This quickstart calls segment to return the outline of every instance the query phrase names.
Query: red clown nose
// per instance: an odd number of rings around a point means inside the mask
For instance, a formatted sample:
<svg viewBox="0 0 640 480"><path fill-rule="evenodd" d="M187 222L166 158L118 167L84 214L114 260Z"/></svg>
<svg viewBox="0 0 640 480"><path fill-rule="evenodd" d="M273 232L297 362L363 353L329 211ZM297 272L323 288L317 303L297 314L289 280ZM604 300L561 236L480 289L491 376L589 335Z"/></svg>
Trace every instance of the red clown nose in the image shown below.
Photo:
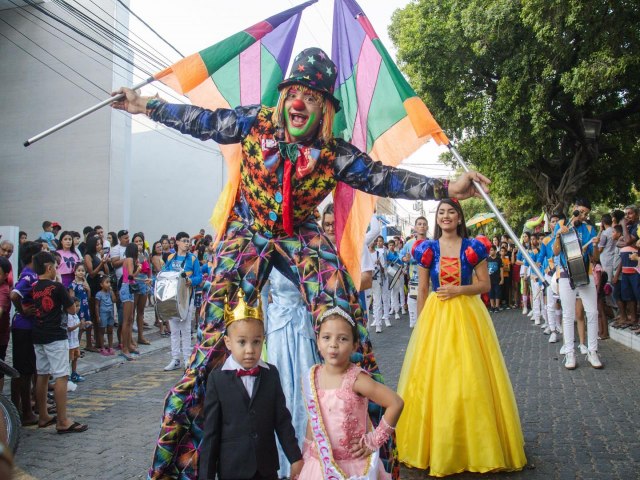
<svg viewBox="0 0 640 480"><path fill-rule="evenodd" d="M304 102L302 100L298 99L297 99L292 102L292 106L295 110L300 111L301 111L305 110L306 106Z"/></svg>

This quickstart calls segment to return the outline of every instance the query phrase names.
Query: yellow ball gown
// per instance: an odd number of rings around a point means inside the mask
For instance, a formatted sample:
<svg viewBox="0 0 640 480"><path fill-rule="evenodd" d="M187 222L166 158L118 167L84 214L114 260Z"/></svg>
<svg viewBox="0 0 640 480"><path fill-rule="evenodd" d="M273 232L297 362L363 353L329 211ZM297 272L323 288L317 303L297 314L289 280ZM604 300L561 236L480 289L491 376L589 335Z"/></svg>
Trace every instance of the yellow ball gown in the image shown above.
<svg viewBox="0 0 640 480"><path fill-rule="evenodd" d="M466 471L479 473L521 470L526 464L523 436L513 390L490 316L479 295L469 296L462 295L445 301L440 300L431 292L420 315L407 349L399 382L398 393L404 399L405 407L397 427L397 445L400 461L408 466L429 470L430 475L439 477ZM429 269L434 292L440 284L470 285L474 266L487 257L486 246L478 239L463 239L460 258L439 257L439 241L426 240L415 246L413 250L414 259Z"/></svg>

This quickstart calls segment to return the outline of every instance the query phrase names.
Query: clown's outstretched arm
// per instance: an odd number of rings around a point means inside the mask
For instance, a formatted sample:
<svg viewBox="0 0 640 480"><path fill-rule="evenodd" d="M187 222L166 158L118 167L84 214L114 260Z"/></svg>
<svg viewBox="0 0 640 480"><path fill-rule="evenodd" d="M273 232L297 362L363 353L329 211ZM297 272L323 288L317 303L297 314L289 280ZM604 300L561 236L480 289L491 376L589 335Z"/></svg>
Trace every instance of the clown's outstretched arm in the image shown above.
<svg viewBox="0 0 640 480"><path fill-rule="evenodd" d="M125 93L124 100L111 103L113 108L126 111L133 114L145 114L153 120L204 141L211 139L221 144L239 143L249 131L261 106L257 105L227 109L211 110L191 105L179 104L170 104L156 97L142 96L130 89L123 87L111 95Z"/></svg>
<svg viewBox="0 0 640 480"><path fill-rule="evenodd" d="M465 172L457 180L450 182L446 180L428 177L405 170L385 165L380 162L375 161L352 145L337 138L338 145L334 165L336 179L345 183L356 189L381 197L398 198L413 200L437 200L451 196L460 199L468 198L478 194L475 189L473 181L479 182L487 193L490 180L477 172Z"/></svg>

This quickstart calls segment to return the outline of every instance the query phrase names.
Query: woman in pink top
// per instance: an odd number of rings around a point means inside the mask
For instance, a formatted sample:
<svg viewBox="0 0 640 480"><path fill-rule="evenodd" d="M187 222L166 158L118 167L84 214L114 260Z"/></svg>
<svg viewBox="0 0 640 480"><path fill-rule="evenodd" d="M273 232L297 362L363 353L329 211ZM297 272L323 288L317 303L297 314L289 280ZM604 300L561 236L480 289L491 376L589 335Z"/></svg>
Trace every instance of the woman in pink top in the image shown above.
<svg viewBox="0 0 640 480"><path fill-rule="evenodd" d="M133 243L137 246L138 256L138 263L140 267L139 271L135 276L135 281L138 291L134 296L134 308L136 313L137 335L137 343L143 345L150 345L150 343L144 336L144 311L148 298L148 294L150 289L151 277L151 267L148 254L144 248L144 237L143 233L139 232L133 235Z"/></svg>
<svg viewBox="0 0 640 480"><path fill-rule="evenodd" d="M57 252L61 257L61 261L58 267L58 274L60 274L62 282L65 288L69 288L69 286L74 279L74 269L76 264L80 263L80 259L73 247L73 241L72 232L68 231L64 231L60 236L59 248L58 248Z"/></svg>

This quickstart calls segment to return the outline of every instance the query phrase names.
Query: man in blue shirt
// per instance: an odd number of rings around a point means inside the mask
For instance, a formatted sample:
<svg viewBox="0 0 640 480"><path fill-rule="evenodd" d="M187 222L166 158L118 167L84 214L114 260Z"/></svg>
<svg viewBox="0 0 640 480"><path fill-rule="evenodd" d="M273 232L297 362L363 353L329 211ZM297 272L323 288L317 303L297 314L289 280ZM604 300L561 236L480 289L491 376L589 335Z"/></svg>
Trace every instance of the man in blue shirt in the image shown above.
<svg viewBox="0 0 640 480"><path fill-rule="evenodd" d="M549 234L543 238L540 244L542 267L545 275L545 279L550 286L556 271L556 263L553 248L553 244L555 240L554 231L559 220L564 220L564 214L553 213L550 217L549 222ZM547 288L546 299L547 325L543 333L550 336L549 343L556 343L561 329L561 319L562 311L557 302L559 297L555 291L551 288Z"/></svg>
<svg viewBox="0 0 640 480"><path fill-rule="evenodd" d="M564 338L565 368L572 370L576 368L576 360L574 348L574 330L576 299L578 292L586 314L588 344L587 360L596 370L603 367L597 353L598 345L598 327L597 292L592 272L591 263L599 260L599 250L593 248L592 239L596 237L596 229L586 222L591 208L590 202L585 199L578 199L575 204L572 218L567 222L561 221L557 223L554 232L553 252L560 257L560 277L558 283L563 313L562 318ZM583 259L588 270L589 284L572 288L569 279L569 271L567 265L567 259L561 247L561 235L569 233L570 229L575 230L582 249Z"/></svg>

